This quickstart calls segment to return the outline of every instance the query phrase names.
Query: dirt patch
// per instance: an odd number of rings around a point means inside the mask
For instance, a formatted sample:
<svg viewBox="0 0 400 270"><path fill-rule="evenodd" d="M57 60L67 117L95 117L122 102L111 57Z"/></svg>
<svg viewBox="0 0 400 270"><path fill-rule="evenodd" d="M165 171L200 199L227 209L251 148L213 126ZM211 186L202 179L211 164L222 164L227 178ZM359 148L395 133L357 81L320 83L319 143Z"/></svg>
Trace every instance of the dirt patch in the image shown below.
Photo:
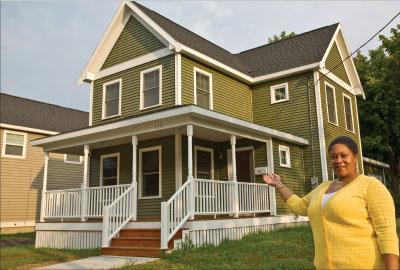
<svg viewBox="0 0 400 270"><path fill-rule="evenodd" d="M0 248L4 248L16 246L29 245L35 244L35 238L15 238L17 239L12 239L0 240Z"/></svg>

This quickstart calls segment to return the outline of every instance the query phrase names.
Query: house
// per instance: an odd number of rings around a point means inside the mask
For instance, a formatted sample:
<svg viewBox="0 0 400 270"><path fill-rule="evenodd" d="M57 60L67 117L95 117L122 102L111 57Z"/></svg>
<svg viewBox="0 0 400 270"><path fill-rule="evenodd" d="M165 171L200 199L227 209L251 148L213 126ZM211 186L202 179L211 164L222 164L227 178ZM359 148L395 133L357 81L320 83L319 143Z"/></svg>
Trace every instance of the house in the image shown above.
<svg viewBox="0 0 400 270"><path fill-rule="evenodd" d="M371 176L376 178L386 185L386 175L390 175L389 172L390 167L389 164L366 157L363 157L364 169L364 174L370 176Z"/></svg>
<svg viewBox="0 0 400 270"><path fill-rule="evenodd" d="M40 205L42 192L44 161L42 149L30 146L31 141L71 130L88 127L88 113L6 94L0 92L0 128L1 166L0 173L1 181L0 228L1 234L34 231L35 222L39 220ZM79 188L82 182L83 164L79 156L66 154L50 153L49 158L49 169L47 190Z"/></svg>
<svg viewBox="0 0 400 270"><path fill-rule="evenodd" d="M326 26L281 41L233 54L136 2L122 2L79 79L79 83L90 83L90 127L33 141L30 145L42 147L46 155L50 152L84 155L84 183L81 189L48 192L44 195L40 222L36 224L37 236L36 247L75 248L103 247L103 255L159 256L161 250L172 249L189 238L196 246L206 242L217 245L224 238L237 239L250 232L260 230L267 231L284 225L306 222L307 218L294 215L275 194L275 190L262 182L262 175L266 173L279 173L285 184L301 197L319 183L334 178L333 172L330 168L327 149L331 140L342 134L353 138L361 149L356 97L364 94L353 62L340 24ZM363 172L363 156L360 152L358 171ZM60 219L70 221L60 224Z"/></svg>

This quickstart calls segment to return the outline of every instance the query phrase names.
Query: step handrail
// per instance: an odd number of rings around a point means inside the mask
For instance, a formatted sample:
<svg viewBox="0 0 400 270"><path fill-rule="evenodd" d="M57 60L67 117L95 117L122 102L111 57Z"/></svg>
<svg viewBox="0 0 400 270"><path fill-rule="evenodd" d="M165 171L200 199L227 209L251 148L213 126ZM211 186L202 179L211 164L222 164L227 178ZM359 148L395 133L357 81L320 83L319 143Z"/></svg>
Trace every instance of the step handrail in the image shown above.
<svg viewBox="0 0 400 270"><path fill-rule="evenodd" d="M136 217L136 209L137 183L135 182L120 196L112 203L108 206L104 206L103 217L103 228L102 247L109 247L112 238L119 233L119 232L131 219Z"/></svg>

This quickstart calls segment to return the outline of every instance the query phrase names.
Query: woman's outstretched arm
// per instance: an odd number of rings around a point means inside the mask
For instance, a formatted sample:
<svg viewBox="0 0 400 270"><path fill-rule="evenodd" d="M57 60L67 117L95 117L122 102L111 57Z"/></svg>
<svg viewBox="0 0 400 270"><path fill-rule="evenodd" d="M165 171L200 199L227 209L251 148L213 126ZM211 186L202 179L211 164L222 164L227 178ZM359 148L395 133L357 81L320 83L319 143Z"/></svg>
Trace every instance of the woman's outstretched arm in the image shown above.
<svg viewBox="0 0 400 270"><path fill-rule="evenodd" d="M276 187L281 184L283 185L278 189L277 190L282 198L285 202L294 194L291 190L282 183L281 178L279 175L275 174L270 174L272 175L265 175L263 176L263 180L269 185L275 187Z"/></svg>

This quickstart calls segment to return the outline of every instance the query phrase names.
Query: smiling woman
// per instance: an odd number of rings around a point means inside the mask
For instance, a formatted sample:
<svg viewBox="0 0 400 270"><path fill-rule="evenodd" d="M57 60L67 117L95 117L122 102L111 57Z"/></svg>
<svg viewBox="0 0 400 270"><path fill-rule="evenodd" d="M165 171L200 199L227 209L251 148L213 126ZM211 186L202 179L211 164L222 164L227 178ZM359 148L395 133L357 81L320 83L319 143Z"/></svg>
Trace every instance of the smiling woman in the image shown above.
<svg viewBox="0 0 400 270"><path fill-rule="evenodd" d="M297 214L309 217L313 232L315 248L315 255L314 264L317 269L398 269L398 259L399 251L396 230L395 211L392 197L384 185L376 178L359 175L357 171L358 150L355 142L350 137L338 137L332 141L328 149L331 166L338 178L333 181L324 182L304 197L300 198L296 195L283 184L279 175L264 175L264 181L269 185L274 186L289 207Z"/></svg>

